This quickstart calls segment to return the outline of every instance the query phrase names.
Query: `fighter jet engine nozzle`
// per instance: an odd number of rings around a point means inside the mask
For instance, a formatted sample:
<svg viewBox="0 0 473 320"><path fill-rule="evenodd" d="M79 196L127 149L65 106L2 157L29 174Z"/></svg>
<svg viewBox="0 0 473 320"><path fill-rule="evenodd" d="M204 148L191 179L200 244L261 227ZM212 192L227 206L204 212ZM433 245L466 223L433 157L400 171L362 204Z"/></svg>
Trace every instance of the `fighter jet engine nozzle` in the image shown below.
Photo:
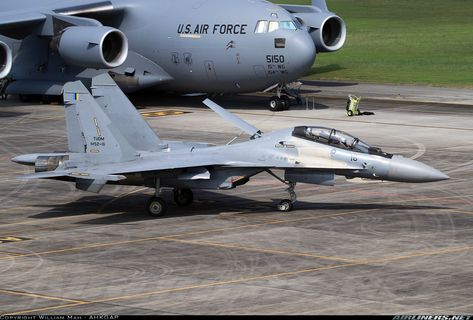
<svg viewBox="0 0 473 320"><path fill-rule="evenodd" d="M393 181L413 183L424 183L440 181L449 179L449 177L438 170L431 167L421 162L399 156L394 156L390 162L389 169L387 175L387 180Z"/></svg>
<svg viewBox="0 0 473 320"><path fill-rule="evenodd" d="M39 156L36 158L35 165L35 171L36 173L53 171L56 169L66 161L69 160L69 156Z"/></svg>
<svg viewBox="0 0 473 320"><path fill-rule="evenodd" d="M12 61L13 59L11 50L9 46L3 42L0 41L0 79L4 78L10 73L12 66Z"/></svg>
<svg viewBox="0 0 473 320"><path fill-rule="evenodd" d="M58 46L58 52L67 64L89 68L106 69L110 69L118 67L124 63L128 55L128 40L124 33L117 29L109 27L85 26L74 26L64 30L60 38Z"/></svg>
<svg viewBox="0 0 473 320"><path fill-rule="evenodd" d="M338 16L331 13L299 13L295 14L296 18L306 27L314 42L318 53L323 52L333 52L342 48L345 44L347 31L345 22Z"/></svg>

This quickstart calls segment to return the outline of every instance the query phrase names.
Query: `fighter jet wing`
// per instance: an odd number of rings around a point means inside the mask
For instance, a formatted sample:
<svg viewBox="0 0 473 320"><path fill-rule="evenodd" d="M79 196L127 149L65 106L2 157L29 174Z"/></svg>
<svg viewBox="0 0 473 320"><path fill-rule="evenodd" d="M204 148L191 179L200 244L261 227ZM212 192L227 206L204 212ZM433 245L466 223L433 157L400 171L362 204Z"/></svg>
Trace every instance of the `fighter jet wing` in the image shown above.
<svg viewBox="0 0 473 320"><path fill-rule="evenodd" d="M126 179L126 177L118 175L111 175L92 173L85 171L75 170L74 172L64 171L56 171L36 173L23 175L16 177L23 180L46 179L65 177L75 178L89 180L115 181L118 181Z"/></svg>
<svg viewBox="0 0 473 320"><path fill-rule="evenodd" d="M181 155L173 154L167 155L162 157L159 162L155 159L149 160L137 160L129 162L104 165L101 165L91 168L91 171L96 172L105 172L111 175L122 175L134 173L160 171L173 170L177 169L192 168L215 166L251 167L256 167L260 164L248 162L240 162L230 161L224 157L219 155L194 155L187 153Z"/></svg>

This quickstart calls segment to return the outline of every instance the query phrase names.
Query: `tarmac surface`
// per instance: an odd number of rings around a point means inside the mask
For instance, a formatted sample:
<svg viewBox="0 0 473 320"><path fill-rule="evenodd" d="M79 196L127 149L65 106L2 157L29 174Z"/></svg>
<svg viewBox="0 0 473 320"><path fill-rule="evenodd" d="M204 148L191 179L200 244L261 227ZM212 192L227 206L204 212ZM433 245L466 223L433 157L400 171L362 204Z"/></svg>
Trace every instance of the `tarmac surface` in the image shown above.
<svg viewBox="0 0 473 320"><path fill-rule="evenodd" d="M473 314L473 106L368 100L361 101L361 110L376 112L373 116L347 118L344 114L345 100L337 97L318 99L316 107L294 106L289 112L271 113L266 110L266 97L245 95L233 97L219 97L215 100L264 131L298 125L324 125L347 131L386 151L418 159L448 174L452 180L429 184L349 181L339 177L335 188L300 184L296 189L299 200L294 211L285 215L275 210L276 201L287 197L284 185L268 175L257 176L246 185L230 191L195 191L196 203L185 210L171 203L171 193L164 193L169 202L169 215L157 220L147 217L146 202L154 191L138 187L108 187L99 195L76 191L73 184L53 181L27 182L15 179L16 174L29 173L30 169L9 161L18 154L67 150L63 107L58 105L27 105L14 100L0 101L0 314ZM200 104L200 98L134 96L134 101L163 139L206 141L219 144L227 142L241 133ZM166 116L166 110L183 111L187 113Z"/></svg>

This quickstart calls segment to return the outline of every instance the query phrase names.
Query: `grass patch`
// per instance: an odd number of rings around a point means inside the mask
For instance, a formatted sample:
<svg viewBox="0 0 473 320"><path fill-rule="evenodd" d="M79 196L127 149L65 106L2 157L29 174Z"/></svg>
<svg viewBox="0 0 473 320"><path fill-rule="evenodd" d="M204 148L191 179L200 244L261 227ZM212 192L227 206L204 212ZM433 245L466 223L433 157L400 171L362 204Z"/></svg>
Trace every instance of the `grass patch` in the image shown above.
<svg viewBox="0 0 473 320"><path fill-rule="evenodd" d="M327 0L329 9L342 17L347 24L348 32L346 45L339 52L319 54L316 62L306 78L315 79L346 80L364 82L376 82L400 84L425 84L429 85L473 88L473 1L465 0ZM275 1L275 2L286 3L309 4L311 1L297 0Z"/></svg>

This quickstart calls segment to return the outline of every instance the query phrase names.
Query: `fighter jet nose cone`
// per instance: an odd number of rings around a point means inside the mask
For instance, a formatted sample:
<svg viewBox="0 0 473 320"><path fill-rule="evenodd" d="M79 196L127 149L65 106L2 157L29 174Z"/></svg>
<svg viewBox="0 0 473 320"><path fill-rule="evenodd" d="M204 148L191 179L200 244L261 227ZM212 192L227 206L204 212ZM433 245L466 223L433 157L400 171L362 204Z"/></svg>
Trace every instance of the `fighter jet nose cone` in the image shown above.
<svg viewBox="0 0 473 320"><path fill-rule="evenodd" d="M34 165L38 156L39 155L33 154L35 155L22 155L12 158L11 161L19 164L26 165Z"/></svg>
<svg viewBox="0 0 473 320"><path fill-rule="evenodd" d="M420 183L424 183L440 181L450 179L448 176L438 170L431 167L418 161L413 160L402 157L393 157L388 174L389 180L403 182Z"/></svg>
<svg viewBox="0 0 473 320"><path fill-rule="evenodd" d="M25 156L19 156L12 158L11 161L17 163L21 164L21 163L25 162L23 161L24 157Z"/></svg>

